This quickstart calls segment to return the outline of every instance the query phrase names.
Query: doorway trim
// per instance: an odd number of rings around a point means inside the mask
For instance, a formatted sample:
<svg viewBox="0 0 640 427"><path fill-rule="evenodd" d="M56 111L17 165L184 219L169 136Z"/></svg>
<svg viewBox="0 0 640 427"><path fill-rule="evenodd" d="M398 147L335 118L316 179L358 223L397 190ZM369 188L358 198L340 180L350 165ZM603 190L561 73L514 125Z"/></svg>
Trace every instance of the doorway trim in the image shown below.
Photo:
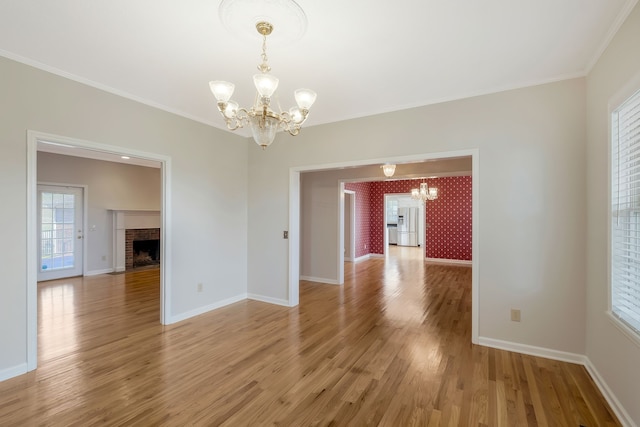
<svg viewBox="0 0 640 427"><path fill-rule="evenodd" d="M342 183L342 192L345 196L343 209L346 209L347 201L349 205L349 232L350 246L348 252L348 257L352 263L355 261L355 231L356 222L355 218L356 214L356 195L355 191L349 190L344 190L344 183ZM346 252L346 248L345 243L343 240L342 244ZM343 214L342 218L344 218L344 211L341 213ZM344 240L344 231L342 237ZM343 257L343 263L345 260ZM349 195L348 197L345 195Z"/></svg>
<svg viewBox="0 0 640 427"><path fill-rule="evenodd" d="M113 154L124 155L161 162L161 238L163 242L161 248L160 285L160 323L165 324L171 323L170 309L171 305L171 192L171 157L160 154L145 152L119 146L115 146L30 130L27 130L27 137L27 275L27 371L31 371L37 368L37 344L38 340L37 327L38 320L37 299L37 154L38 141L43 141L69 145L76 147Z"/></svg>
<svg viewBox="0 0 640 427"><path fill-rule="evenodd" d="M462 150L434 153L426 153L407 156L365 160L295 167L290 167L289 182L289 251L288 306L295 306L299 304L299 283L300 277L299 273L300 255L300 173L306 172L381 164L388 162L397 164L439 159L472 156L472 294L472 343L479 344L479 300L480 296L479 269L479 186L480 175L479 168L479 148ZM340 264L336 270L340 272Z"/></svg>

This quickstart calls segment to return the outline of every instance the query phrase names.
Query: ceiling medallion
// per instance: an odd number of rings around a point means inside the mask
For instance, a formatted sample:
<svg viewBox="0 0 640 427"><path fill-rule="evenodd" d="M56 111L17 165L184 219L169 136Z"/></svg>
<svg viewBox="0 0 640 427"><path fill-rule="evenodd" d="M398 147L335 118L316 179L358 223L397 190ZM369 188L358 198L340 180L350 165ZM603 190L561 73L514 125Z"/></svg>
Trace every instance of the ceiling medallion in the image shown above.
<svg viewBox="0 0 640 427"><path fill-rule="evenodd" d="M255 41L255 33L253 29L260 22L268 22L277 30L269 40L279 46L287 46L301 39L305 34L307 27L307 18L301 7L294 0L222 0L218 10L220 21L229 32L242 39L249 41Z"/></svg>

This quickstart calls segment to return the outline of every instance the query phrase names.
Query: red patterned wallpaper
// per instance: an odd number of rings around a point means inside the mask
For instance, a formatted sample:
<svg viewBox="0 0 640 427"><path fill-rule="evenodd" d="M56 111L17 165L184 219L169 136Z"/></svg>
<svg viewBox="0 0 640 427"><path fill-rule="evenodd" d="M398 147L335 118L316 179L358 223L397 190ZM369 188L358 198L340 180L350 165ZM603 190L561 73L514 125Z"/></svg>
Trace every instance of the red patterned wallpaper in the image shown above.
<svg viewBox="0 0 640 427"><path fill-rule="evenodd" d="M427 202L426 221L430 225L426 232L426 257L431 258L466 260L471 260L471 236L472 188L470 175L460 177L447 177L428 179L428 185L439 188L439 196L436 200ZM371 182L370 195L371 210L370 231L371 253L383 254L385 225L384 227L384 194L401 193L410 193L411 189L417 187L420 181L414 180L400 180L396 181Z"/></svg>
<svg viewBox="0 0 640 427"><path fill-rule="evenodd" d="M427 244L426 254L427 258L466 260L472 260L472 181L471 176L463 176L459 177L446 177L429 180L429 185L433 185L439 188L439 196L437 200L427 202L426 221L430 225L426 230L426 240Z"/></svg>
<svg viewBox="0 0 640 427"><path fill-rule="evenodd" d="M369 254L371 249L370 238L370 192L371 182L360 182L358 183L345 183L345 189L348 190L355 191L356 201L355 200L356 210L355 238L356 242L355 253L356 258Z"/></svg>

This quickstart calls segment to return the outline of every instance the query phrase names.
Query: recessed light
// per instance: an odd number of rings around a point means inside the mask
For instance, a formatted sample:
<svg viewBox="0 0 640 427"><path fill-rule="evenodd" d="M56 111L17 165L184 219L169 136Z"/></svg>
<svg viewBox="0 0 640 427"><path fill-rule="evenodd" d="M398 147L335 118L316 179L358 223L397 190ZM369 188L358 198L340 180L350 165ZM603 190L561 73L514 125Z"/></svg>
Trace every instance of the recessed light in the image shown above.
<svg viewBox="0 0 640 427"><path fill-rule="evenodd" d="M127 160L131 158L128 156L121 156L121 158Z"/></svg>

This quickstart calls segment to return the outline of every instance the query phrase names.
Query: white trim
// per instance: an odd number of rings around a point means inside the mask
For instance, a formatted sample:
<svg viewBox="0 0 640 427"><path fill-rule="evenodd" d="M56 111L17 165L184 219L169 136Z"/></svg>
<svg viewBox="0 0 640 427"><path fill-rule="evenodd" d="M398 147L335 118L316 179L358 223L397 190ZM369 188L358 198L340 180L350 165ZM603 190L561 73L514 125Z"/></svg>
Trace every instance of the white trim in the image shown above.
<svg viewBox="0 0 640 427"><path fill-rule="evenodd" d="M354 262L355 256L355 229L356 192L352 190L347 190L344 188L345 182L341 181L339 184L340 189L339 212L339 227L340 233L338 241L339 247L338 252L340 258L338 262L339 270L339 283L344 285L344 262ZM345 256L346 249L344 239L344 230L345 226L344 219L344 211L346 203L346 194L350 195L349 201L350 211L350 238L351 244L349 250L349 255Z"/></svg>
<svg viewBox="0 0 640 427"><path fill-rule="evenodd" d="M27 281L26 285L27 289L27 328L26 332L27 338L26 354L27 358L26 362L27 372L37 368L37 326L38 322L37 283L37 274L38 268L37 264L38 242L37 231L38 229L37 220L37 139L32 137L28 130L27 135L27 208L26 216L27 220L27 241L26 250L27 270L26 275Z"/></svg>
<svg viewBox="0 0 640 427"><path fill-rule="evenodd" d="M229 298L204 306L173 316L169 319L169 323L172 324L215 310L247 299L247 295L248 294L245 293Z"/></svg>
<svg viewBox="0 0 640 427"><path fill-rule="evenodd" d="M344 191L344 182L339 182L338 187L338 230L337 243L338 241L337 260L338 272L337 279L337 283L341 285L344 284L344 198L345 200Z"/></svg>
<svg viewBox="0 0 640 427"><path fill-rule="evenodd" d="M624 426L633 427L637 427L630 415L627 412L605 381L588 357L584 356L584 360L583 364L592 378L597 387L600 391L620 422Z"/></svg>
<svg viewBox="0 0 640 427"><path fill-rule="evenodd" d="M584 364L586 358L584 355L556 350L535 346L496 339L484 337L479 337L479 344L485 346L498 349L545 358L567 362L580 364Z"/></svg>
<svg viewBox="0 0 640 427"><path fill-rule="evenodd" d="M585 76L591 73L592 69L598 61L613 39L637 3L637 0L627 0L606 34L600 45L587 65L583 73Z"/></svg>
<svg viewBox="0 0 640 427"><path fill-rule="evenodd" d="M300 251L300 172L293 169L290 170L289 197L289 261L288 294L288 306L293 307L299 305L299 287L300 273L299 274Z"/></svg>
<svg viewBox="0 0 640 427"><path fill-rule="evenodd" d="M479 149L471 150L472 156L472 343L476 344L479 342L480 314L480 280L479 276L480 264L480 215L479 211L480 205L480 197L479 193L480 185L480 175L479 166L480 160Z"/></svg>
<svg viewBox="0 0 640 427"><path fill-rule="evenodd" d="M1 370L0 371L0 382L17 376L22 375L28 372L28 366L26 362L22 364Z"/></svg>
<svg viewBox="0 0 640 427"><path fill-rule="evenodd" d="M106 268L108 269L94 270L89 271L83 275L87 276L93 276L105 274L109 274L114 272L114 269L112 268Z"/></svg>
<svg viewBox="0 0 640 427"><path fill-rule="evenodd" d="M425 258L425 261L428 262L436 264L457 265L466 266L472 267L472 261L470 260L459 260L451 259L429 258Z"/></svg>
<svg viewBox="0 0 640 427"><path fill-rule="evenodd" d="M479 148L433 153L427 153L385 158L339 162L326 164L290 167L289 205L289 228L290 232L289 255L289 271L288 286L291 306L297 305L298 299L293 304L290 296L298 296L299 286L300 239L299 234L300 208L300 173L303 172L382 164L387 162L392 163L406 163L429 160L471 156L472 160L472 306L472 343L477 344L479 331L479 248L480 244L479 223ZM385 257L380 254L369 254L373 257Z"/></svg>
<svg viewBox="0 0 640 427"><path fill-rule="evenodd" d="M37 149L38 141L42 140L70 145L77 147L114 154L131 156L161 162L162 190L162 217L161 238L164 243L161 247L161 256L162 260L160 278L160 323L169 325L171 318L170 314L171 300L171 212L170 208L171 200L171 158L163 155L135 150L129 148L104 144L31 130L27 130L26 138L27 148L27 249L26 257L27 261L27 332L27 371L37 369L37 262L37 217L36 213L37 201Z"/></svg>
<svg viewBox="0 0 640 427"><path fill-rule="evenodd" d="M313 282L335 285L341 285L338 280L309 276L300 276L300 280L303 280Z"/></svg>
<svg viewBox="0 0 640 427"><path fill-rule="evenodd" d="M613 314L610 309L605 313L609 319L617 329L618 329L633 343L640 348L640 335L625 323L621 321L618 317ZM610 298L611 293L609 293Z"/></svg>
<svg viewBox="0 0 640 427"><path fill-rule="evenodd" d="M266 296L250 293L247 294L247 299L266 303L289 307L289 301L282 299L274 298Z"/></svg>
<svg viewBox="0 0 640 427"><path fill-rule="evenodd" d="M372 254L365 254L367 255L363 255L354 259L353 262L359 262L364 261L370 259L370 255Z"/></svg>
<svg viewBox="0 0 640 427"><path fill-rule="evenodd" d="M71 73L26 57L22 56L6 50L0 49L0 56L28 65L47 72L100 90L109 93L173 114L223 130L227 130L226 126L221 125L222 122L212 121L209 119L202 118L188 113L127 92ZM251 134L245 131L244 136L248 138Z"/></svg>
<svg viewBox="0 0 640 427"><path fill-rule="evenodd" d="M367 255L371 258L384 258L386 257L385 254L384 254L371 253Z"/></svg>

